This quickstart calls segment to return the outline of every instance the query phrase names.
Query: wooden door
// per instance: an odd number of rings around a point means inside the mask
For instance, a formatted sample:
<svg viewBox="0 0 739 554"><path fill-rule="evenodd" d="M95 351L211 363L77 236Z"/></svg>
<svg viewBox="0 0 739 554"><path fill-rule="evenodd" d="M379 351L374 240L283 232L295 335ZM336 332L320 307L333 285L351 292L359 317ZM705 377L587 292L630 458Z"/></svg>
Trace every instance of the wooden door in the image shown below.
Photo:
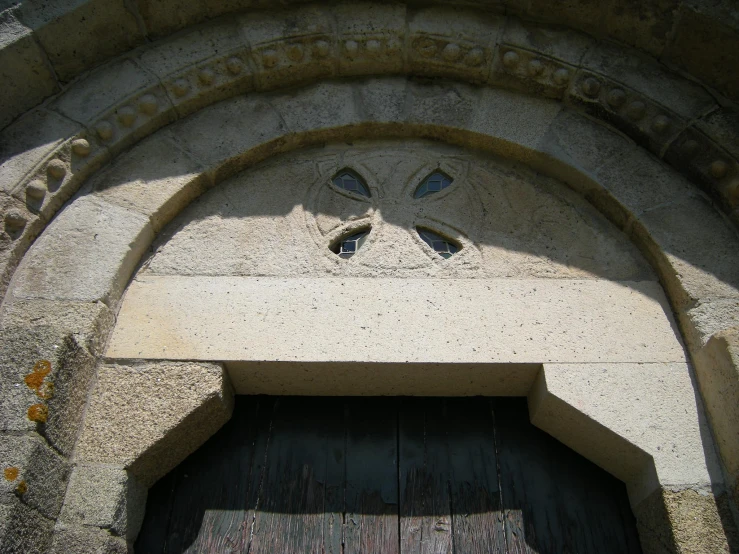
<svg viewBox="0 0 739 554"><path fill-rule="evenodd" d="M412 553L640 553L640 548L624 485L529 423L525 399L449 398L378 398L238 397L232 420L208 442L150 490L144 525L134 549L138 553L329 553L333 554Z"/></svg>

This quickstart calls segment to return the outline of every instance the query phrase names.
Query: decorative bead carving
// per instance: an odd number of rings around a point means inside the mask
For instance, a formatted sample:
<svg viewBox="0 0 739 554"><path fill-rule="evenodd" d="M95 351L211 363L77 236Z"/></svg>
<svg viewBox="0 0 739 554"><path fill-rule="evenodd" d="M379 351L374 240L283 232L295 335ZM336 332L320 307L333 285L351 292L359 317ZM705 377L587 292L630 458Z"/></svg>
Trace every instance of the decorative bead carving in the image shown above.
<svg viewBox="0 0 739 554"><path fill-rule="evenodd" d="M507 51L503 56L503 63L506 67L510 68L514 68L519 64L520 58L519 54L514 51Z"/></svg>
<svg viewBox="0 0 739 554"><path fill-rule="evenodd" d="M584 79L581 85L582 90L586 96L596 97L600 90L600 84L598 80L589 76L588 78Z"/></svg>
<svg viewBox="0 0 739 554"><path fill-rule="evenodd" d="M330 46L328 42L324 40L319 40L314 43L313 47L313 51L316 56L321 58L325 57L329 54L330 50Z"/></svg>
<svg viewBox="0 0 739 554"><path fill-rule="evenodd" d="M614 88L608 92L606 99L609 105L615 108L619 108L625 103L626 99L626 93L622 89L618 88Z"/></svg>
<svg viewBox="0 0 739 554"><path fill-rule="evenodd" d="M173 84L173 89L175 96L182 97L189 93L190 85L188 81L184 79L177 79Z"/></svg>
<svg viewBox="0 0 739 554"><path fill-rule="evenodd" d="M26 186L26 193L29 198L33 200L39 200L43 199L47 192L47 188L44 182L39 180L35 180L30 183Z"/></svg>
<svg viewBox="0 0 739 554"><path fill-rule="evenodd" d="M555 71L553 75L553 79L556 84L561 86L565 85L569 82L570 78L570 71L564 68L560 68Z"/></svg>
<svg viewBox="0 0 739 554"><path fill-rule="evenodd" d="M277 65L278 61L278 53L274 50L270 49L266 50L262 53L262 62L265 67L271 68Z"/></svg>
<svg viewBox="0 0 739 554"><path fill-rule="evenodd" d="M739 203L739 178L735 178L725 187L724 192L731 205L734 207Z"/></svg>
<svg viewBox="0 0 739 554"><path fill-rule="evenodd" d="M112 139L114 131L113 125L107 121L100 121L96 126L96 131L98 136L101 140L106 141Z"/></svg>
<svg viewBox="0 0 739 554"><path fill-rule="evenodd" d="M117 118L120 123L125 127L129 127L133 126L136 118L136 111L132 108L127 106L118 110L117 114Z"/></svg>
<svg viewBox="0 0 739 554"><path fill-rule="evenodd" d="M728 164L723 160L716 160L711 164L710 169L711 174L714 178L719 179L723 177L727 174L728 168Z"/></svg>
<svg viewBox="0 0 739 554"><path fill-rule="evenodd" d="M670 119L664 115L656 116L652 122L652 130L659 134L665 133L669 129L671 125Z"/></svg>
<svg viewBox="0 0 739 554"><path fill-rule="evenodd" d="M78 156L82 157L86 157L90 154L91 148L89 142L85 139L80 138L73 141L71 146L72 148L72 152Z"/></svg>
<svg viewBox="0 0 739 554"><path fill-rule="evenodd" d="M682 146L682 151L684 155L691 157L695 156L699 150L699 143L692 139L688 139Z"/></svg>
<svg viewBox="0 0 739 554"><path fill-rule="evenodd" d="M139 100L138 105L139 111L149 116L151 116L158 111L158 100L155 95L150 94L142 96Z"/></svg>
<svg viewBox="0 0 739 554"><path fill-rule="evenodd" d="M392 38L387 41L386 46L386 51L391 54L395 54L401 51L402 47L402 44L400 40L396 38Z"/></svg>
<svg viewBox="0 0 739 554"><path fill-rule="evenodd" d="M47 166L47 173L52 179L59 180L63 179L67 172L67 168L65 164L62 160L58 159L54 159L49 162Z"/></svg>
<svg viewBox="0 0 739 554"><path fill-rule="evenodd" d="M213 70L209 68L204 68L199 71L198 76L199 82L203 85L211 85L215 78L215 74Z"/></svg>
<svg viewBox="0 0 739 554"><path fill-rule="evenodd" d="M424 57L428 58L432 57L436 54L437 50L436 44L433 40L428 38L425 38L420 40L417 44L417 48L420 54Z"/></svg>
<svg viewBox="0 0 739 554"><path fill-rule="evenodd" d="M456 61L461 55L461 50L458 44L452 43L448 43L443 49L441 54L443 58L447 61L452 62Z"/></svg>
<svg viewBox="0 0 739 554"><path fill-rule="evenodd" d="M287 57L294 62L298 62L302 60L304 56L304 50L302 44L295 43L289 45L286 50Z"/></svg>
<svg viewBox="0 0 739 554"><path fill-rule="evenodd" d="M344 49L348 57L351 59L355 58L359 51L359 45L356 41L352 40L347 40L344 44Z"/></svg>
<svg viewBox="0 0 739 554"><path fill-rule="evenodd" d="M5 216L4 220L6 228L11 231L18 231L24 228L26 224L26 218L20 213L16 211L9 211Z"/></svg>
<svg viewBox="0 0 739 554"><path fill-rule="evenodd" d="M544 69L544 65L540 60L535 58L530 61L528 65L528 71L530 75L535 76L541 75Z"/></svg>
<svg viewBox="0 0 739 554"><path fill-rule="evenodd" d="M472 67L476 67L482 64L484 60L484 53L482 49L478 47L474 47L466 55L464 59L465 65Z"/></svg>
<svg viewBox="0 0 739 554"><path fill-rule="evenodd" d="M380 52L382 46L380 42L380 41L372 39L373 40L368 40L365 45L366 50L372 54L376 54Z"/></svg>
<svg viewBox="0 0 739 554"><path fill-rule="evenodd" d="M644 103L640 101L635 101L630 103L626 110L626 114L631 120L636 121L641 120L645 116L646 112L646 107Z"/></svg>
<svg viewBox="0 0 739 554"><path fill-rule="evenodd" d="M47 172L50 177L57 180L61 179L66 175L67 169L66 165L61 159L55 159L51 160L47 166Z"/></svg>
<svg viewBox="0 0 739 554"><path fill-rule="evenodd" d="M243 70L244 64L239 58L235 57L230 57L226 62L226 68L232 75L236 75L240 74Z"/></svg>

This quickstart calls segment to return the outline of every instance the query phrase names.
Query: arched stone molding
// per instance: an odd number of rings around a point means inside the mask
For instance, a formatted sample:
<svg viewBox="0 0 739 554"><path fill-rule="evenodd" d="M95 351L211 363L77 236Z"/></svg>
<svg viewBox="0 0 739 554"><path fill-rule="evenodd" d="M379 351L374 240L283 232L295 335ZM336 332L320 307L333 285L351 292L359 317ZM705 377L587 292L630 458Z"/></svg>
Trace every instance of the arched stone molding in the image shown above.
<svg viewBox="0 0 739 554"><path fill-rule="evenodd" d="M393 74L451 78L555 99L611 125L689 177L735 220L739 191L739 150L736 144L736 119L731 105L693 81L671 71L649 56L583 35L494 13L438 7L413 9L400 4L354 4L349 7L300 7L290 12L300 24L289 26L288 13L257 12L236 19L221 20L142 47L78 79L41 107L26 114L3 131L4 159L0 168L3 184L0 199L4 214L3 286L32 240L87 177L113 157L153 131L207 105L237 94L291 86L326 77Z"/></svg>
<svg viewBox="0 0 739 554"><path fill-rule="evenodd" d="M48 402L50 419L41 427L48 441L63 453L71 453L93 374L92 363L69 362L77 356L93 357L108 334L120 296L139 259L158 230L200 192L240 170L275 153L323 141L375 136L426 137L482 149L521 161L568 183L598 207L648 255L660 276L684 330L700 384L730 479L735 479L732 432L736 406L725 392L736 386L736 376L729 371L714 373L712 364L701 364L704 345L717 333L732 348L730 328L734 326L738 299L735 254L737 242L736 232L687 181L622 136L550 100L525 97L515 93L460 84L424 84L398 78L351 82L325 82L300 91L239 97L211 107L164 129L122 155L56 218L25 257L7 294L2 316L5 333L23 353L15 357L19 368L31 367L40 357L52 360L54 379L77 379ZM25 416L34 395L17 388L8 394L3 408L6 432L32 432L37 426ZM608 418L579 407L578 412L607 428ZM654 446L634 440L636 451L652 456ZM694 438L701 435L698 410L691 419ZM726 364L732 363L720 347L709 350ZM700 213L700 226L686 225ZM687 381L676 387L685 394ZM711 475L714 484L720 486L721 478ZM52 348L64 340L62 352ZM52 485L63 487L63 478Z"/></svg>
<svg viewBox="0 0 739 554"><path fill-rule="evenodd" d="M0 126L34 106L83 72L136 46L220 16L231 18L248 9L269 9L273 14L302 3L288 0L276 4L257 0L241 0L218 2L196 2L140 0L133 2L122 0L76 0L50 5L31 0L9 2L0 16L6 29L0 52L3 67L8 68L4 74ZM633 6L615 2L582 1L566 5L550 0L498 0L494 2L475 0L464 4L496 16L511 15L555 26L565 26L599 38L606 38L635 48L692 75L731 98L736 99L739 85L729 69L736 65L735 51L738 38L736 14L731 1L719 2L672 0L649 0ZM410 2L414 10L430 2ZM458 3L448 0L433 3L452 6Z"/></svg>

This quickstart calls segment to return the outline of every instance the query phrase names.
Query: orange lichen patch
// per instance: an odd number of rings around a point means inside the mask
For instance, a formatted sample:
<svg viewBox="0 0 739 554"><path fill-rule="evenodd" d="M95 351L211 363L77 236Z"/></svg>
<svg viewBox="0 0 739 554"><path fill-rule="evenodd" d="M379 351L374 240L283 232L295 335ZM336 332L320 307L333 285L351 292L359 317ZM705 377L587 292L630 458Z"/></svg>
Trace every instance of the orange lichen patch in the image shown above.
<svg viewBox="0 0 739 554"><path fill-rule="evenodd" d="M22 495L26 493L28 489L28 486L25 480L22 480L18 485L15 490L18 495Z"/></svg>
<svg viewBox="0 0 739 554"><path fill-rule="evenodd" d="M35 404L30 406L28 410L28 418L32 421L39 423L45 423L48 418L48 407L43 404Z"/></svg>
<svg viewBox="0 0 739 554"><path fill-rule="evenodd" d="M34 390L39 397L44 398L50 398L49 394L54 389L49 387L48 383L44 384L44 380L51 370L51 363L47 360L40 360L35 365L31 373L24 378L25 383L30 389Z"/></svg>
<svg viewBox="0 0 739 554"><path fill-rule="evenodd" d="M16 467L9 467L4 470L4 476L7 481L12 481L16 480L19 474L19 469Z"/></svg>

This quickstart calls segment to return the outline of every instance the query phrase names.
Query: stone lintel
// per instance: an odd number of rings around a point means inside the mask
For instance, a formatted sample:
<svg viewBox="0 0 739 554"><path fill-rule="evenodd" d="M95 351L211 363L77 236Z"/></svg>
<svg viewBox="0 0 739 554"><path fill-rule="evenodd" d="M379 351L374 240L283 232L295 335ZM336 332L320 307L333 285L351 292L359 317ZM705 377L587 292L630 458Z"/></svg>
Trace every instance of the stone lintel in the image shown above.
<svg viewBox="0 0 739 554"><path fill-rule="evenodd" d="M450 279L324 278L296 278L140 276L128 288L107 353L108 358L214 360L229 362L328 362L498 364L632 362L683 362L684 352L659 283L559 279L553 280L503 279L481 280Z"/></svg>

